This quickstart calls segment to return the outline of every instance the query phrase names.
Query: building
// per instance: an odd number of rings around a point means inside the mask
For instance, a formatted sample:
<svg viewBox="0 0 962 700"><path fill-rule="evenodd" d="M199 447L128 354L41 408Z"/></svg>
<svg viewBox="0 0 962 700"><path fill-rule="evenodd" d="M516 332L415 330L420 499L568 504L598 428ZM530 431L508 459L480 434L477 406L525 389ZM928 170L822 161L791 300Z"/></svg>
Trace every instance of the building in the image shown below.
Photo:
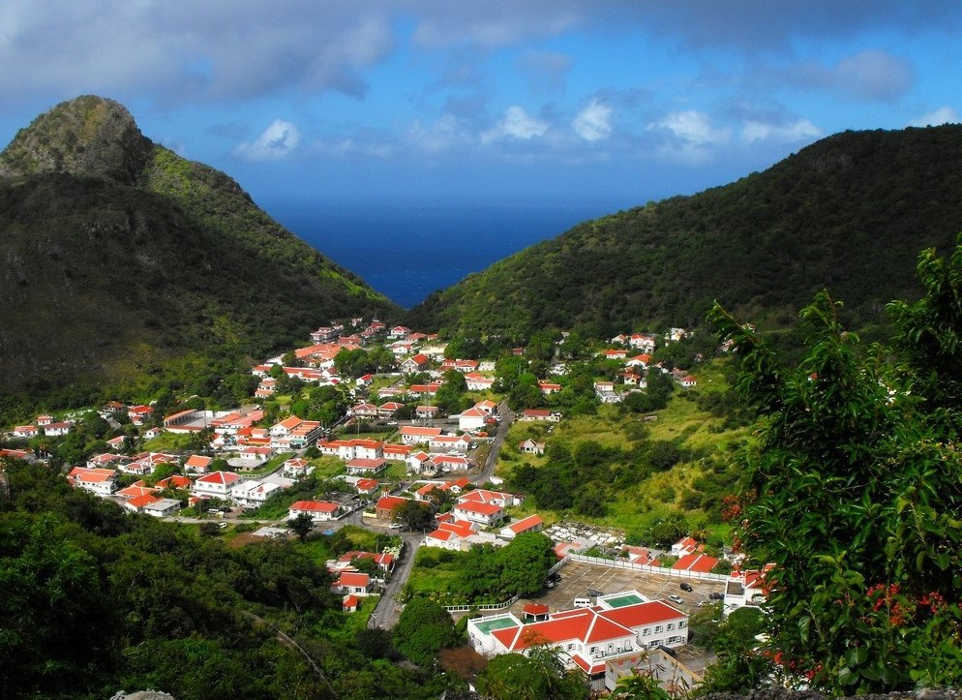
<svg viewBox="0 0 962 700"><path fill-rule="evenodd" d="M230 497L233 502L246 509L256 508L264 504L269 497L274 493L283 490L283 486L277 482L269 481L246 480L236 484L230 489Z"/></svg>
<svg viewBox="0 0 962 700"><path fill-rule="evenodd" d="M485 526L491 526L499 522L505 518L504 507L495 504L469 500L464 500L456 505L452 510L454 517L459 519L468 521Z"/></svg>
<svg viewBox="0 0 962 700"><path fill-rule="evenodd" d="M383 496L377 501L376 508L376 518L383 520L392 520L394 516L394 510L398 507L412 500L411 499L393 496Z"/></svg>
<svg viewBox="0 0 962 700"><path fill-rule="evenodd" d="M544 421L557 423L562 419L562 413L545 409L525 409L518 421L527 422Z"/></svg>
<svg viewBox="0 0 962 700"><path fill-rule="evenodd" d="M518 448L521 453L537 455L543 455L545 451L545 443L541 442L536 442L530 438L518 444Z"/></svg>
<svg viewBox="0 0 962 700"><path fill-rule="evenodd" d="M458 427L460 431L469 432L473 432L484 427L488 416L484 411L477 407L473 407L460 414Z"/></svg>
<svg viewBox="0 0 962 700"><path fill-rule="evenodd" d="M403 443L410 445L422 443L427 443L433 438L440 436L443 433L441 428L414 426L402 426L400 429L401 438Z"/></svg>
<svg viewBox="0 0 962 700"><path fill-rule="evenodd" d="M229 498L231 491L233 485L240 481L241 477L232 472L216 471L198 478L193 485L193 491L195 495L206 498L217 498L225 500Z"/></svg>
<svg viewBox="0 0 962 700"><path fill-rule="evenodd" d="M346 463L345 466L347 473L353 475L361 475L370 478L374 477L382 473L386 469L387 463L385 459L381 458L377 459L359 458L354 458Z"/></svg>
<svg viewBox="0 0 962 700"><path fill-rule="evenodd" d="M296 501L290 507L288 514L288 519L294 519L302 514L306 514L310 516L315 523L325 521L335 520L341 514L341 506L337 503L326 501Z"/></svg>
<svg viewBox="0 0 962 700"><path fill-rule="evenodd" d="M527 532L537 532L542 530L544 524L542 519L539 515L535 514L514 522L501 529L500 534L502 538L511 539L518 535Z"/></svg>
<svg viewBox="0 0 962 700"><path fill-rule="evenodd" d="M181 508L181 502L175 499L167 498L160 498L149 504L144 506L142 512L155 517L169 517L175 515Z"/></svg>
<svg viewBox="0 0 962 700"><path fill-rule="evenodd" d="M688 637L688 615L663 601L647 601L638 591L626 591L599 597L596 605L545 614L539 607L534 621L525 624L512 613L503 613L469 620L467 630L470 643L477 652L488 657L509 653L525 654L534 647L547 645L561 652L561 658L568 669L578 668L588 677L593 690L600 690L604 685L606 666L610 661L637 656L641 651L662 646L670 648L686 645Z"/></svg>
<svg viewBox="0 0 962 700"><path fill-rule="evenodd" d="M372 588L372 583L369 574L353 571L343 571L340 576L332 585L331 591L340 594L353 595L359 597L365 597L371 594Z"/></svg>
<svg viewBox="0 0 962 700"><path fill-rule="evenodd" d="M456 436L452 435L440 435L430 439L428 443L431 450L435 452L450 452L465 453L470 449L471 443L471 439L465 435Z"/></svg>
<svg viewBox="0 0 962 700"><path fill-rule="evenodd" d="M74 467L68 475L68 479L73 486L102 497L111 495L116 488L117 473L112 469L91 469L79 467Z"/></svg>

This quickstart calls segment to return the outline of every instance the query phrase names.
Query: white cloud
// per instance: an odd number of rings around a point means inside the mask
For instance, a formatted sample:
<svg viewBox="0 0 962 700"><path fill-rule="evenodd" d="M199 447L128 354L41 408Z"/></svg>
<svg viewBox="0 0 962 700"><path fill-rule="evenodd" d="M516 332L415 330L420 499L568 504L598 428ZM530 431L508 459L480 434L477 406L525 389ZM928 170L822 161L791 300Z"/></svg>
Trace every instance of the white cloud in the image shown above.
<svg viewBox="0 0 962 700"><path fill-rule="evenodd" d="M705 162L711 158L714 147L728 143L731 138L731 130L727 128L715 128L706 114L691 109L668 114L661 120L647 124L646 131L660 133L665 139L657 146L657 152L664 158L688 164L697 164Z"/></svg>
<svg viewBox="0 0 962 700"><path fill-rule="evenodd" d="M254 141L239 143L234 150L235 156L254 161L277 160L285 158L295 150L300 142L300 133L293 123L279 119L275 119Z"/></svg>
<svg viewBox="0 0 962 700"><path fill-rule="evenodd" d="M612 114L612 108L593 98L590 103L578 113L572 123L572 127L577 135L586 141L593 142L608 138L612 131L610 121Z"/></svg>
<svg viewBox="0 0 962 700"><path fill-rule="evenodd" d="M741 137L743 141L750 144L762 141L772 141L784 143L792 143L820 136L823 132L808 119L800 119L788 124L775 124L754 120L749 120L744 123L741 133Z"/></svg>
<svg viewBox="0 0 962 700"><path fill-rule="evenodd" d="M424 125L419 121L415 122L408 134L410 141L418 148L429 153L435 154L469 142L473 140L462 120L450 113L444 113L434 124Z"/></svg>
<svg viewBox="0 0 962 700"><path fill-rule="evenodd" d="M515 105L508 108L503 119L491 129L481 133L481 142L485 144L508 137L513 139L526 141L536 137L542 137L548 129L548 123L528 115L522 107Z"/></svg>
<svg viewBox="0 0 962 700"><path fill-rule="evenodd" d="M958 112L950 106L943 106L931 112L923 115L909 123L907 126L921 127L930 126L936 126L948 123L957 123L962 121Z"/></svg>
<svg viewBox="0 0 962 700"><path fill-rule="evenodd" d="M709 117L703 113L693 110L687 110L669 114L659 121L648 124L647 131L664 130L669 132L679 139L688 143L700 146L724 143L730 139L730 129L715 129L711 124Z"/></svg>

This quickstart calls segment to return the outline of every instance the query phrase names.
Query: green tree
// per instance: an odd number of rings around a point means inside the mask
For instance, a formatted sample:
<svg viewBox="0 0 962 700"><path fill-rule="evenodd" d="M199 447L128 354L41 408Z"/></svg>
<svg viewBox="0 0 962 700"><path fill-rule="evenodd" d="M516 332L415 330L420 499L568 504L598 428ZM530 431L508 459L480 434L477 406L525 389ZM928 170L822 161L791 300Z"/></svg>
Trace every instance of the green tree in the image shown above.
<svg viewBox="0 0 962 700"><path fill-rule="evenodd" d="M549 569L557 560L554 555L553 544L549 538L540 533L524 533L515 537L510 543L499 551L499 563L502 569L500 579L500 590L504 595L532 595L541 591Z"/></svg>
<svg viewBox="0 0 962 700"><path fill-rule="evenodd" d="M769 573L770 649L783 660L790 678L811 677L811 685L839 694L960 684L962 680L962 614L956 604L962 594L962 579L950 574L962 561L962 462L954 446L961 424L957 388L962 377L962 351L955 337L962 324L962 244L947 262L928 250L921 255L918 270L926 296L916 303L896 302L889 306L899 332L894 352L875 347L864 350L857 335L844 329L838 317L839 304L823 291L801 314L804 348L800 361L790 363L758 334L716 306L711 316L740 357L739 389L764 416L760 444L739 457L745 475L739 514L741 544L760 561L776 564Z"/></svg>
<svg viewBox="0 0 962 700"><path fill-rule="evenodd" d="M397 649L406 657L415 663L427 667L433 665L440 649L456 645L459 641L450 614L435 601L420 596L412 599L405 606L394 629L394 642Z"/></svg>
<svg viewBox="0 0 962 700"><path fill-rule="evenodd" d="M503 654L492 659L477 680L478 689L483 696L497 700L541 700L548 698L563 700L581 700L589 697L588 688L578 673L565 671L557 652L549 647L537 647L530 650L527 656L519 654Z"/></svg>
<svg viewBox="0 0 962 700"><path fill-rule="evenodd" d="M297 516L287 521L288 526L299 538L303 542L309 533L313 530L314 524L312 517L306 513L299 513Z"/></svg>
<svg viewBox="0 0 962 700"><path fill-rule="evenodd" d="M392 512L392 517L394 521L402 524L408 529L414 531L427 529L431 525L433 518L433 513L430 507L425 504L412 500L408 500L397 506Z"/></svg>

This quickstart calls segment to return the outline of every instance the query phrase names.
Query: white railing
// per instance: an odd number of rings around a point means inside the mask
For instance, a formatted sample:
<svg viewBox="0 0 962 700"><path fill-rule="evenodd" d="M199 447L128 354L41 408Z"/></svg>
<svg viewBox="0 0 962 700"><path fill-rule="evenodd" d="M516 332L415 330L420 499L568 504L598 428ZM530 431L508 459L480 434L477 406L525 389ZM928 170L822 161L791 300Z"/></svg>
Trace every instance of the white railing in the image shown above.
<svg viewBox="0 0 962 700"><path fill-rule="evenodd" d="M627 560L612 559L576 554L570 554L558 564L570 561L575 561L595 565L626 569L657 575L696 580L725 581L729 579L729 575L671 569L673 568L636 564Z"/></svg>
<svg viewBox="0 0 962 700"><path fill-rule="evenodd" d="M500 603L484 604L462 605L444 606L448 612L464 612L474 609L482 611L502 610L509 607L519 600L520 596L516 594L507 601Z"/></svg>

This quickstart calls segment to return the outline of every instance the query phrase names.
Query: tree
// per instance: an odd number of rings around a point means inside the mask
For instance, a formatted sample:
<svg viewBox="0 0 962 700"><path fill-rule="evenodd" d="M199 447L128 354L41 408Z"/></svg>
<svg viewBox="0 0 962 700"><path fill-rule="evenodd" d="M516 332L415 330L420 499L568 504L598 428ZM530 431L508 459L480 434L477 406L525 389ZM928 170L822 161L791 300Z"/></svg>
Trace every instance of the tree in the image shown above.
<svg viewBox="0 0 962 700"><path fill-rule="evenodd" d="M312 517L307 513L300 513L295 517L287 521L287 525L299 538L303 542L309 533L313 530L314 524Z"/></svg>
<svg viewBox="0 0 962 700"><path fill-rule="evenodd" d="M790 679L809 677L812 686L840 695L962 683L962 650L956 642L962 632L962 578L950 574L962 561L962 461L954 445L962 424L959 388L962 377L962 349L957 340L962 323L962 238L948 262L925 250L917 267L925 294L917 303L894 302L888 306L898 331L894 348L862 348L858 335L844 329L838 315L840 305L823 291L801 312L802 359L791 363L756 332L716 306L711 316L740 359L739 390L764 415L759 445L738 455L744 476L739 502L728 509L740 526L740 544L758 560L776 565L768 574L771 654L778 654Z"/></svg>
<svg viewBox="0 0 962 700"><path fill-rule="evenodd" d="M565 672L557 651L547 647L536 647L530 651L528 656L517 654L504 654L493 658L477 680L479 690L483 696L497 700L541 700L545 698L564 700L587 699L589 694L587 686L575 672Z"/></svg>
<svg viewBox="0 0 962 700"><path fill-rule="evenodd" d="M430 526L433 518L433 514L431 508L425 504L411 500L407 500L392 510L392 519L396 522L403 524L408 530L425 530Z"/></svg>
<svg viewBox="0 0 962 700"><path fill-rule="evenodd" d="M500 590L504 595L531 595L541 591L549 569L556 561L551 540L541 533L524 533L517 536L499 552L499 563L502 568Z"/></svg>
<svg viewBox="0 0 962 700"><path fill-rule="evenodd" d="M635 669L632 673L619 679L614 690L609 697L613 700L670 700L670 696L659 684L652 671Z"/></svg>
<svg viewBox="0 0 962 700"><path fill-rule="evenodd" d="M455 646L459 641L450 614L435 601L420 596L412 599L405 606L394 629L394 642L396 647L405 657L422 666L432 666L441 648Z"/></svg>

